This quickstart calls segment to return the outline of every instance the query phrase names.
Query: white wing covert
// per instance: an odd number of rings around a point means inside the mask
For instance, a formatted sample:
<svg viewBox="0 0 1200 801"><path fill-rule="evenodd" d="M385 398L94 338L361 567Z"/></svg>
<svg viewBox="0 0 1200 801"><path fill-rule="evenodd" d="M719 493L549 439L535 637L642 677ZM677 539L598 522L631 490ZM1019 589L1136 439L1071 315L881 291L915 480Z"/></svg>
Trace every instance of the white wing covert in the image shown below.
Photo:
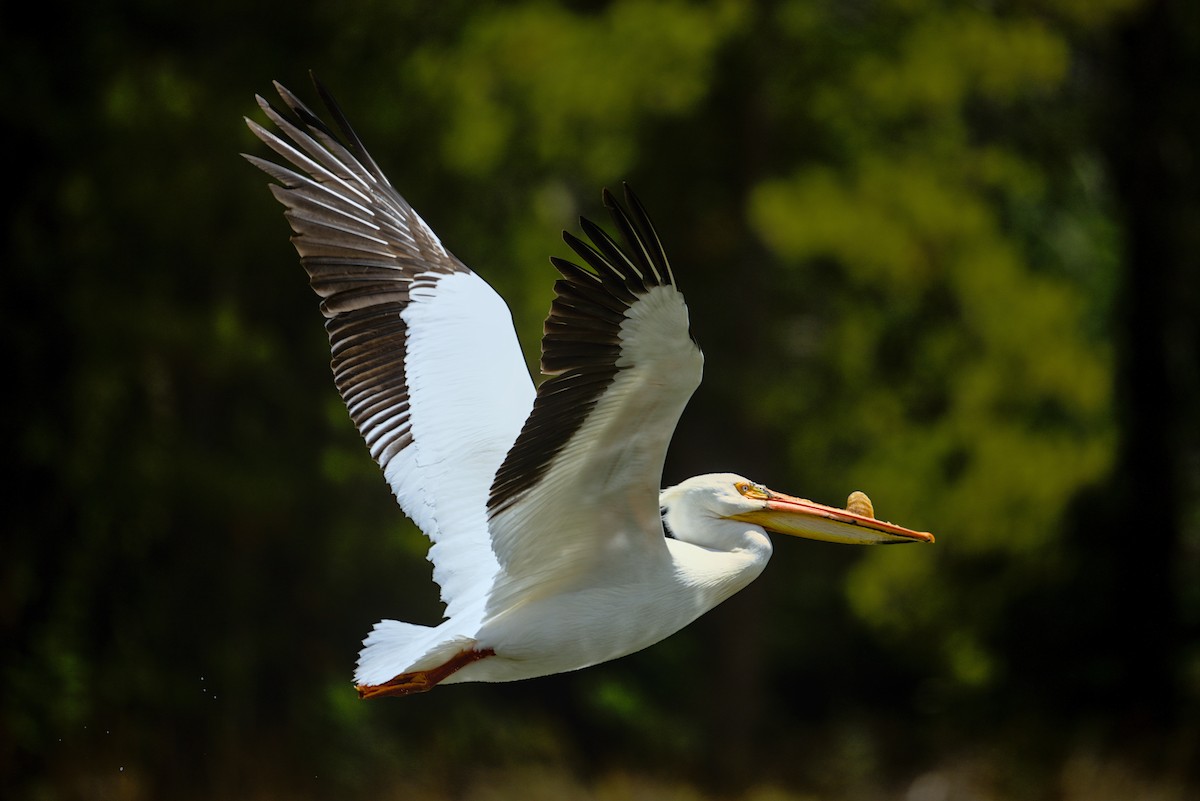
<svg viewBox="0 0 1200 801"><path fill-rule="evenodd" d="M295 119L288 119L259 96L258 103L288 140L247 119L250 129L295 170L252 156L245 157L277 181L271 187L295 233L292 239L321 303L330 340L335 381L353 420L406 514L417 523L433 543L429 554L449 618L469 609L478 615L498 567L487 530L486 503L492 479L532 408L534 391L505 303L483 280L450 254L409 204L394 190L323 87L316 86L341 131L341 138L278 82L274 85Z"/></svg>

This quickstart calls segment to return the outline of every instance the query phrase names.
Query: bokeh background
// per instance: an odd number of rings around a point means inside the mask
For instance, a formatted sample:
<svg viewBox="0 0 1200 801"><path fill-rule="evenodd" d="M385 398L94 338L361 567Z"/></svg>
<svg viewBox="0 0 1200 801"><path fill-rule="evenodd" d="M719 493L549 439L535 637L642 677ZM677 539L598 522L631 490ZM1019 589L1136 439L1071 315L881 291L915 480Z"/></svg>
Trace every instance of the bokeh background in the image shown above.
<svg viewBox="0 0 1200 801"><path fill-rule="evenodd" d="M7 184L3 272L6 472L0 567L0 785L6 798L37 799L846 799L1181 799L1200 794L1200 6L1187 0L768 0L568 2L117 2L5 6L0 31ZM645 652L589 671L512 685L451 686L412 699L358 702L349 681L358 643L376 618L440 619L422 537L399 512L331 387L326 337L279 208L241 152L266 153L241 122L276 78L312 101L309 68L331 88L379 163L453 251L507 297L532 365L554 278L548 255L569 255L557 232L603 214L598 190L628 179L657 219L707 357L706 380L680 423L663 481L725 469L831 504L864 488L882 517L938 533L937 546L871 550L789 540L759 582L684 632Z"/></svg>

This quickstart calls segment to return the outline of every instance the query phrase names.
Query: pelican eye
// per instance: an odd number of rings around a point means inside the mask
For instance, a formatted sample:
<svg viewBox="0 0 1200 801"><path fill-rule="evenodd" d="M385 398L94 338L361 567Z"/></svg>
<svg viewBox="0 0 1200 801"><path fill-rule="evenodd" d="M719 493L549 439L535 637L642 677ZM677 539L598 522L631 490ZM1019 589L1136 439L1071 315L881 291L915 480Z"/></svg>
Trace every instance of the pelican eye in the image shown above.
<svg viewBox="0 0 1200 801"><path fill-rule="evenodd" d="M748 498L764 500L771 497L770 491L765 487L759 484L751 482L739 482L734 486L740 494Z"/></svg>

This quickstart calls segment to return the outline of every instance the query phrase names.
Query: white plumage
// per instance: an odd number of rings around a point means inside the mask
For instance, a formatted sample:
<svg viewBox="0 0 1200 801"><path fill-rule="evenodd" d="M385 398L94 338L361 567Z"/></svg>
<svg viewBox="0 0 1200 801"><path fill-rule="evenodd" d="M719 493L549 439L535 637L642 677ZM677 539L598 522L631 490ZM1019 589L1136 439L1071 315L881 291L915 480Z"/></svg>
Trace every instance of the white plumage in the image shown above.
<svg viewBox="0 0 1200 801"><path fill-rule="evenodd" d="M573 670L632 653L673 633L756 578L772 553L766 530L843 542L932 542L930 535L777 493L733 474L702 475L659 493L664 456L678 418L701 378L703 358L689 331L688 311L655 231L639 201L626 189L625 208L606 191L603 196L624 244L585 219L580 224L591 245L565 233L563 237L590 269L552 258L561 275L542 342L542 372L550 376L534 391L504 302L482 279L454 258L384 176L323 88L317 86L340 130L340 136L282 86L275 84L293 120L258 100L283 137L247 119L252 131L295 169L246 156L276 181L271 187L296 233L292 240L319 296L331 342L335 381L355 422L403 509L431 539L430 557L446 608L446 619L436 628L383 619L366 638L355 677L361 696L402 695L457 681L508 681Z"/></svg>

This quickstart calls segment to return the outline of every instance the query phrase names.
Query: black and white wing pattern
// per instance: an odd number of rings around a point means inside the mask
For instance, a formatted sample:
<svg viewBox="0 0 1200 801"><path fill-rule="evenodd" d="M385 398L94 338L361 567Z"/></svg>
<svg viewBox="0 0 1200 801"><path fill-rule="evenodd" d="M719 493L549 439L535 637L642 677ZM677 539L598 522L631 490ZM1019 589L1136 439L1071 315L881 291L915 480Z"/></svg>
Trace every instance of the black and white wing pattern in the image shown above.
<svg viewBox="0 0 1200 801"><path fill-rule="evenodd" d="M323 87L316 86L339 129L340 136L284 87L274 84L291 118L258 97L260 106L279 131L279 135L248 119L249 128L291 167L252 156L245 157L274 179L271 190L284 207L295 234L292 239L320 301L330 339L334 379L353 419L401 505L434 543L429 554L450 618L479 616L498 568L487 527L487 499L495 475L530 412L535 394L505 303L484 281L450 254L410 205L394 190Z"/></svg>
<svg viewBox="0 0 1200 801"><path fill-rule="evenodd" d="M703 356L690 331L688 311L654 227L639 200L625 187L626 210L606 189L603 197L624 242L623 247L595 224L580 220L591 245L565 232L563 237L590 270L563 259L552 259L562 276L543 332L541 370L550 377L539 386L532 412L492 483L488 505L493 544L502 571L488 608L503 609L515 598L535 597L591 572L616 551L644 550L648 559L665 553L658 498L665 453L680 415L702 377Z"/></svg>

